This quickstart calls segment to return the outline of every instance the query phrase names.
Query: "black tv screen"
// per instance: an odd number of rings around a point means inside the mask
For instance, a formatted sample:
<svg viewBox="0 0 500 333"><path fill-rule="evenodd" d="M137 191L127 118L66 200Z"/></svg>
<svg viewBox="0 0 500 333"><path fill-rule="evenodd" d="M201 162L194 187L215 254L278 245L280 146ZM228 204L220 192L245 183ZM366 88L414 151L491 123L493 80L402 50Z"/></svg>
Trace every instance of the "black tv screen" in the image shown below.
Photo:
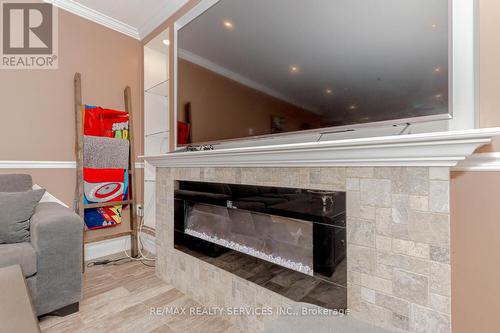
<svg viewBox="0 0 500 333"><path fill-rule="evenodd" d="M221 0L178 30L177 87L177 118L179 122L178 144L213 142L273 134L312 130L324 131L370 124L403 124L451 117L449 88L450 50L450 0L444 0L234 0Z"/></svg>

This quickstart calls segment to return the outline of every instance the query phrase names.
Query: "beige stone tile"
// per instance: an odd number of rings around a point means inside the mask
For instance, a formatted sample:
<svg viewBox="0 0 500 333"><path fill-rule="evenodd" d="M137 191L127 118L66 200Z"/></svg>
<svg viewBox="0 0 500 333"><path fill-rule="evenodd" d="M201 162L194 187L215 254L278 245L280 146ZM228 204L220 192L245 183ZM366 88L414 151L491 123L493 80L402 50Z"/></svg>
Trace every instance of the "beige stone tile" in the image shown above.
<svg viewBox="0 0 500 333"><path fill-rule="evenodd" d="M373 274L375 276L385 279L392 280L393 268L393 267L379 263L377 263L375 270Z"/></svg>
<svg viewBox="0 0 500 333"><path fill-rule="evenodd" d="M390 208L377 208L376 211L376 230L377 234L387 236L389 237L392 236L392 212Z"/></svg>
<svg viewBox="0 0 500 333"><path fill-rule="evenodd" d="M361 192L350 191L349 190L346 194L346 213L348 218L359 218L361 215L360 193Z"/></svg>
<svg viewBox="0 0 500 333"><path fill-rule="evenodd" d="M377 235L376 238L376 249L379 251L386 252L390 252L392 247L392 239L389 237Z"/></svg>
<svg viewBox="0 0 500 333"><path fill-rule="evenodd" d="M450 239L450 229L449 216L444 214L429 213L414 211L409 211L409 235L410 239L417 242L426 243L433 245L441 246L447 248L449 247Z"/></svg>
<svg viewBox="0 0 500 333"><path fill-rule="evenodd" d="M409 209L420 211L428 211L429 209L429 197L427 196L420 196L410 195L409 198Z"/></svg>
<svg viewBox="0 0 500 333"><path fill-rule="evenodd" d="M434 262L432 262L430 266L430 283L429 288L431 292L445 296L451 296L451 269L449 264L445 264Z"/></svg>
<svg viewBox="0 0 500 333"><path fill-rule="evenodd" d="M177 179L194 180L200 180L201 170L200 168L178 168L176 169L175 168L176 174L175 178Z"/></svg>
<svg viewBox="0 0 500 333"><path fill-rule="evenodd" d="M437 312L428 308L413 304L411 310L412 315L410 319L410 328L411 332L420 333L451 333L451 321L449 316Z"/></svg>
<svg viewBox="0 0 500 333"><path fill-rule="evenodd" d="M371 221L363 220L359 219L349 218L347 222L347 237L348 243L356 245L371 247L375 248L375 223Z"/></svg>
<svg viewBox="0 0 500 333"><path fill-rule="evenodd" d="M361 311L361 302L362 304L361 295L361 286L359 285L352 284L348 284L347 292L348 296L347 298L348 302L348 308L352 311L357 312Z"/></svg>
<svg viewBox="0 0 500 333"><path fill-rule="evenodd" d="M376 293L375 290L364 287L361 287L361 299L366 302L373 303L375 303L375 298Z"/></svg>
<svg viewBox="0 0 500 333"><path fill-rule="evenodd" d="M271 182L271 174L268 169L269 168L242 168L241 171L241 182L244 184L262 184Z"/></svg>
<svg viewBox="0 0 500 333"><path fill-rule="evenodd" d="M215 177L217 180L217 182L226 183L231 183L233 184L238 182L236 182L237 170L240 170L236 168L216 168L215 171Z"/></svg>
<svg viewBox="0 0 500 333"><path fill-rule="evenodd" d="M374 176L374 168L370 167L351 167L347 168L347 177L350 178L373 178Z"/></svg>
<svg viewBox="0 0 500 333"><path fill-rule="evenodd" d="M199 172L214 182L233 177L238 182L266 185L278 185L330 190L348 190L348 217L357 221L348 224L349 240L362 245L348 244L348 262L349 306L363 318L368 318L384 326L408 331L412 314L408 315L403 311L393 311L396 303L410 301L388 295L394 291L395 275L401 280L401 270L409 275L427 279L429 287L431 271L429 258L437 262L447 259L446 251L449 247L449 217L445 214L429 213L429 203L430 177L434 181L446 181L443 170L430 170L426 168L286 168L244 168L234 171L234 176L221 174L209 168L205 168ZM282 297L275 296L271 293L242 285L242 294L232 295L232 287L225 289L213 288L209 293L202 280L217 281L227 286L232 286L235 277L214 268L209 272L197 260L169 250L160 255L164 262L158 265L157 270L182 290L192 290L192 284L200 284L191 295L205 304L228 305L236 303L281 302ZM446 297L436 293L426 294L429 299L427 306L439 312L445 308ZM253 317L241 320L233 319L240 325L249 325L262 328L262 319ZM379 298L379 305L373 304L372 286L384 290L379 294L391 299ZM163 246L172 247L171 227L161 237ZM171 206L171 202L165 203L173 194L172 189L163 193L162 206ZM170 208L161 213L164 220L170 220L173 212ZM437 277L436 285L443 285ZM262 295L257 298L248 294ZM378 237L369 236L370 231ZM430 233L441 233L437 237ZM391 282L393 290L388 289ZM364 284L362 293L360 284ZM164 183L171 183L167 178Z"/></svg>
<svg viewBox="0 0 500 333"><path fill-rule="evenodd" d="M216 177L215 168L212 168L208 167L206 168L202 168L200 172L200 176L202 180L216 180Z"/></svg>
<svg viewBox="0 0 500 333"><path fill-rule="evenodd" d="M360 179L361 197L361 205L365 205L379 207L391 207L391 181L382 179Z"/></svg>
<svg viewBox="0 0 500 333"><path fill-rule="evenodd" d="M389 253L377 252L377 264L381 264L400 269L428 276L430 272L430 262L427 260L412 257L405 255Z"/></svg>
<svg viewBox="0 0 500 333"><path fill-rule="evenodd" d="M346 181L346 168L321 168L320 171L320 183L323 184L344 185L345 185Z"/></svg>
<svg viewBox="0 0 500 333"><path fill-rule="evenodd" d="M347 263L348 267L348 271L355 271L365 273L370 273L374 272L376 265L376 250L371 248L348 244L347 257L348 258Z"/></svg>
<svg viewBox="0 0 500 333"><path fill-rule="evenodd" d="M443 180L448 181L450 178L450 168L446 167L430 167L429 170L429 176L430 180Z"/></svg>
<svg viewBox="0 0 500 333"><path fill-rule="evenodd" d="M391 168L390 178L392 182L392 193L395 194L408 194L409 190L409 176L406 168L398 167L400 168Z"/></svg>
<svg viewBox="0 0 500 333"><path fill-rule="evenodd" d="M408 195L394 194L392 196L392 219L393 223L405 224L408 223L408 217L409 197Z"/></svg>
<svg viewBox="0 0 500 333"><path fill-rule="evenodd" d="M359 191L360 189L360 180L357 178L347 178L346 181L346 190L349 191Z"/></svg>
<svg viewBox="0 0 500 333"><path fill-rule="evenodd" d="M397 269L395 269L393 273L394 273L393 290L393 295L400 298L404 299L412 303L420 304L424 306L428 304L428 293L429 281L428 277Z"/></svg>
<svg viewBox="0 0 500 333"><path fill-rule="evenodd" d="M359 319L367 322L374 325L384 328L393 328L393 315L392 311L374 304L362 301L359 312L354 312L353 316Z"/></svg>
<svg viewBox="0 0 500 333"><path fill-rule="evenodd" d="M433 212L444 213L449 213L449 205L450 199L449 192L450 194L449 185L449 181L430 181L429 202L429 210Z"/></svg>
<svg viewBox="0 0 500 333"><path fill-rule="evenodd" d="M410 320L409 317L401 315L397 313L393 312L392 321L392 322L393 327L390 328L392 329L394 327L394 328L399 329L405 332L409 331L409 325L410 327L409 320Z"/></svg>
<svg viewBox="0 0 500 333"><path fill-rule="evenodd" d="M309 172L302 168L285 168L287 169L270 168L272 181L274 185L297 187L306 187L309 183L310 179L309 178Z"/></svg>
<svg viewBox="0 0 500 333"><path fill-rule="evenodd" d="M445 314L451 314L451 301L450 297L446 296L438 295L439 294L430 293L429 304L429 305L432 309Z"/></svg>
<svg viewBox="0 0 500 333"><path fill-rule="evenodd" d="M430 259L437 262L445 263L449 264L450 262L450 252L449 248L445 248L436 246L430 246Z"/></svg>
<svg viewBox="0 0 500 333"><path fill-rule="evenodd" d="M377 292L375 298L375 303L380 306L388 309L400 315L404 316L409 317L410 313L410 304L408 301L392 296Z"/></svg>
<svg viewBox="0 0 500 333"><path fill-rule="evenodd" d="M411 167L407 168L409 185L408 194L413 195L428 195L429 191L429 169L424 167L423 168L419 167Z"/></svg>
<svg viewBox="0 0 500 333"><path fill-rule="evenodd" d="M361 206L360 209L360 218L367 220L369 220L374 221L376 216L376 208L371 206Z"/></svg>
<svg viewBox="0 0 500 333"><path fill-rule="evenodd" d="M361 283L361 273L356 271L348 270L347 275L348 281L349 282L347 283L360 285Z"/></svg>
<svg viewBox="0 0 500 333"><path fill-rule="evenodd" d="M398 239L406 239L406 240L410 239L409 232L409 224L393 223L391 225L391 234L393 238Z"/></svg>
<svg viewBox="0 0 500 333"><path fill-rule="evenodd" d="M388 167L378 167L374 169L374 176L375 178L386 179L391 179L392 177L392 168Z"/></svg>
<svg viewBox="0 0 500 333"><path fill-rule="evenodd" d="M392 294L393 288L393 284L391 280L384 279L371 275L362 273L361 276L361 286L388 294Z"/></svg>
<svg viewBox="0 0 500 333"><path fill-rule="evenodd" d="M424 259L428 259L430 255L430 245L423 243L417 243L412 241L397 239L392 239L392 251L397 254L403 254Z"/></svg>

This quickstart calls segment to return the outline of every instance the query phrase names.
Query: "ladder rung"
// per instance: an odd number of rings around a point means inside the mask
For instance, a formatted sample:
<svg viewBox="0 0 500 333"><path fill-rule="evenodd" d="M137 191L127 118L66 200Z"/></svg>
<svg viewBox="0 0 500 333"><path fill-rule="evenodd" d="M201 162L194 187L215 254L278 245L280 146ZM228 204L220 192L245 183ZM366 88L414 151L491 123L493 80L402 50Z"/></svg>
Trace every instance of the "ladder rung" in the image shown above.
<svg viewBox="0 0 500 333"><path fill-rule="evenodd" d="M120 201L101 203L97 203L84 205L84 209L98 208L116 206L129 205L134 203L133 200L127 200L125 201Z"/></svg>

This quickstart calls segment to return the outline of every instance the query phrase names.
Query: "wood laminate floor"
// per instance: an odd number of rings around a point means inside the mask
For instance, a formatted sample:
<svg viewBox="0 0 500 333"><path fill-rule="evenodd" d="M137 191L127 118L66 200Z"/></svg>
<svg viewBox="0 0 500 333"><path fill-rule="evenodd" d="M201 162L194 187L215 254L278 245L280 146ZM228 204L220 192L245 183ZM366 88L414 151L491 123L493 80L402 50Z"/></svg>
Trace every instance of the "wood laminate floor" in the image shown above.
<svg viewBox="0 0 500 333"><path fill-rule="evenodd" d="M242 333L227 320L219 316L210 315L193 315L189 313L189 309L202 306L179 291L156 277L154 268L148 267L139 262L127 262L120 265L114 265L94 266L87 269L84 275L83 294L79 312L65 317L45 316L40 321L42 332L47 333L119 332L164 333ZM164 309L187 308L187 314L174 313L159 315L155 315L150 312L157 308Z"/></svg>

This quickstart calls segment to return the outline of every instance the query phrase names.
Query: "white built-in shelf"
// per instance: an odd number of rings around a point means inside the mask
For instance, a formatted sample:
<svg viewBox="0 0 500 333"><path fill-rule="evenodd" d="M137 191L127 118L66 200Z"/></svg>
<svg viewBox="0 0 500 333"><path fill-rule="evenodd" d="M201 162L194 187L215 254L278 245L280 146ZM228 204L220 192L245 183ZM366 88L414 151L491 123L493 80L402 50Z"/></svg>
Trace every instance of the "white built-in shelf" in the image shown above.
<svg viewBox="0 0 500 333"><path fill-rule="evenodd" d="M164 81L159 83L145 90L145 92L146 92L162 96L168 98L169 91L168 80L166 80Z"/></svg>

